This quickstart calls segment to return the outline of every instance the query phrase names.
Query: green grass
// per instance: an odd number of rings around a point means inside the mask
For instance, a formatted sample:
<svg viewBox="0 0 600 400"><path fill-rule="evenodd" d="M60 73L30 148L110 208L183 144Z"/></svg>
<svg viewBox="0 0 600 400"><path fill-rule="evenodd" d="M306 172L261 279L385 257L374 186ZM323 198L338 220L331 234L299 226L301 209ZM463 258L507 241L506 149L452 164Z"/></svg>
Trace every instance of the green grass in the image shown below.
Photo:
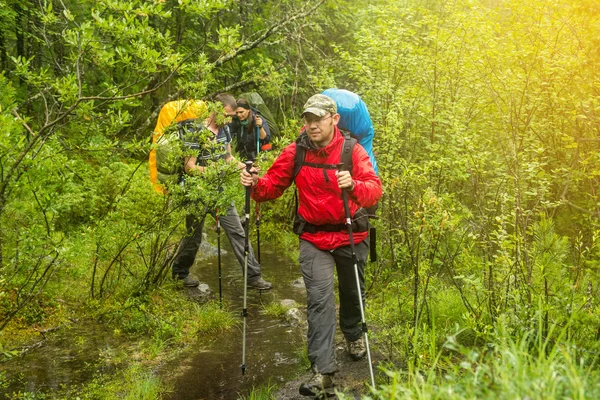
<svg viewBox="0 0 600 400"><path fill-rule="evenodd" d="M418 360L414 363L410 362L406 369L394 370L386 370L387 379L385 383L379 386L374 397L378 399L558 399L593 399L600 398L600 375L596 369L596 356L592 354L584 356L575 346L564 339L565 328L550 333L545 339L535 332L510 333L500 324L493 336L493 340L482 348L462 346L452 335L437 353L436 357L427 364Z"/></svg>
<svg viewBox="0 0 600 400"><path fill-rule="evenodd" d="M90 400L94 399L111 400L156 400L162 398L163 395L170 391L170 387L164 384L159 378L139 364L133 364L117 372L114 376L100 375L95 376L91 381L80 387L63 387L57 391L45 393L43 392L20 392L9 394L7 398L11 400L48 399L71 399Z"/></svg>
<svg viewBox="0 0 600 400"><path fill-rule="evenodd" d="M548 312L541 301L526 312L528 319L519 318L518 310L500 314L494 321L484 310L475 316L466 310L458 293L433 278L426 305L416 330L412 318L410 281L395 280L388 288L373 292L368 309L368 318L374 328L372 338L373 347L385 356L388 362L379 366L383 375L377 379L377 390L370 398L384 399L600 399L600 371L598 367L597 342L594 335L597 324L587 317L589 312L574 313L566 319Z"/></svg>
<svg viewBox="0 0 600 400"><path fill-rule="evenodd" d="M124 375L125 393L120 390L116 393L115 399L138 400L148 400L159 399L167 390L162 384L161 380L152 374L137 367L129 368ZM112 387L114 387L114 381Z"/></svg>
<svg viewBox="0 0 600 400"><path fill-rule="evenodd" d="M135 364L128 367L114 375L109 377L105 375L97 376L94 380L80 388L66 390L61 393L53 394L52 398L67 398L92 399L115 400L154 400L159 399L170 390L158 377L139 364Z"/></svg>
<svg viewBox="0 0 600 400"><path fill-rule="evenodd" d="M265 385L260 386L257 388L253 387L252 391L246 396L242 396L238 398L241 400L270 400L275 399L275 393L278 387L270 382Z"/></svg>
<svg viewBox="0 0 600 400"><path fill-rule="evenodd" d="M277 301L273 301L262 306L262 312L267 315L270 316L278 318L282 318L284 317L286 313L291 307L286 307L281 304Z"/></svg>

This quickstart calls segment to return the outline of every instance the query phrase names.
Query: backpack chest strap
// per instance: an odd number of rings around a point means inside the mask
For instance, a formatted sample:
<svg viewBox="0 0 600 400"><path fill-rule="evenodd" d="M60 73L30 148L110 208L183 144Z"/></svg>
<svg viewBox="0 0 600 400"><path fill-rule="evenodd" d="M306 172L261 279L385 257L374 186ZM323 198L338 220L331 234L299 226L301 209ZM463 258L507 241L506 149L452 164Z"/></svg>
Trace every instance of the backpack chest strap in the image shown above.
<svg viewBox="0 0 600 400"><path fill-rule="evenodd" d="M308 162L305 161L303 164L305 166L313 167L315 168L322 169L323 173L324 180L328 182L330 181L329 177L327 174L327 170L337 170L337 165L333 164L323 164Z"/></svg>
<svg viewBox="0 0 600 400"><path fill-rule="evenodd" d="M337 169L337 165L335 164L326 164L307 162L302 163L306 166L317 168L319 168L329 170L335 170Z"/></svg>

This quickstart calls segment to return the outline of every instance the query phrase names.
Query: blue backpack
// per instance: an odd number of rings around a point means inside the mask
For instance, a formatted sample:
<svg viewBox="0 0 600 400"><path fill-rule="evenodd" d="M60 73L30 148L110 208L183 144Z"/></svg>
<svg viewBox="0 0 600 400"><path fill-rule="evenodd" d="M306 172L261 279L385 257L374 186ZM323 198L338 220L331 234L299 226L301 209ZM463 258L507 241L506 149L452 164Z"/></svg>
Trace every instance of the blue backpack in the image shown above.
<svg viewBox="0 0 600 400"><path fill-rule="evenodd" d="M378 174L378 165L373 152L373 148L374 128L366 105L362 99L356 94L344 89L338 89L330 88L321 93L332 98L337 104L338 112L340 115L339 128L350 132L364 148L368 154L373 167L376 174Z"/></svg>

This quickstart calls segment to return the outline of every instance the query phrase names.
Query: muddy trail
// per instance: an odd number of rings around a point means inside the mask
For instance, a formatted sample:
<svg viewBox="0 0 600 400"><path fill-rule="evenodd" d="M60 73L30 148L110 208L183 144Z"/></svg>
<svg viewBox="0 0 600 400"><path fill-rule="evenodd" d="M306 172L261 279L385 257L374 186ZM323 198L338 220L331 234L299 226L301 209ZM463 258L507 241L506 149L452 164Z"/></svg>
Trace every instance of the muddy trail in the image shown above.
<svg viewBox="0 0 600 400"><path fill-rule="evenodd" d="M303 346L304 331L297 328L297 319L287 320L281 317L267 314L265 308L286 298L290 304L303 305L304 289L302 282L297 282L299 277L297 269L287 256L272 246L261 249L261 259L263 266L263 276L273 283L273 289L266 291L249 290L247 303L246 362L247 367L243 376L240 367L242 363L242 338L243 279L242 270L224 234L222 240L222 286L224 306L239 319L238 324L230 331L209 337L200 338L201 347L189 350L184 357L167 364L158 371L159 375L174 388L165 398L172 400L195 399L237 399L248 394L252 389L267 385L281 385L298 372L298 358ZM215 249L204 243L201 252L212 256L198 258L191 270L202 282L201 287L206 291L206 284L210 289L210 299L219 300L218 268ZM188 294L204 302L203 294L188 288Z"/></svg>

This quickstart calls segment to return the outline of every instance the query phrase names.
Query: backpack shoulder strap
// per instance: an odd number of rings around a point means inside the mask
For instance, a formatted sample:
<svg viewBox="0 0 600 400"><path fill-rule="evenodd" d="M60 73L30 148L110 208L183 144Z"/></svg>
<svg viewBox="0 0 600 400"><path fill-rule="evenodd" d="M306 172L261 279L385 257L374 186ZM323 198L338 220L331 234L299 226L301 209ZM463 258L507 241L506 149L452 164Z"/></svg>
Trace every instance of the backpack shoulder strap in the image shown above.
<svg viewBox="0 0 600 400"><path fill-rule="evenodd" d="M340 130L344 137L344 143L342 148L342 152L340 157L340 161L343 165L343 170L352 172L353 167L352 158L353 149L357 142L356 138L353 137L350 132L345 130Z"/></svg>
<svg viewBox="0 0 600 400"><path fill-rule="evenodd" d="M306 136L306 133L303 129L296 141L296 151L294 161L293 180L295 180L297 176L305 162L306 152L306 148L298 143L302 140L302 136Z"/></svg>
<svg viewBox="0 0 600 400"><path fill-rule="evenodd" d="M223 126L223 130L224 132L226 137L226 141L228 144L232 142L233 139L231 131L229 125L225 125Z"/></svg>

